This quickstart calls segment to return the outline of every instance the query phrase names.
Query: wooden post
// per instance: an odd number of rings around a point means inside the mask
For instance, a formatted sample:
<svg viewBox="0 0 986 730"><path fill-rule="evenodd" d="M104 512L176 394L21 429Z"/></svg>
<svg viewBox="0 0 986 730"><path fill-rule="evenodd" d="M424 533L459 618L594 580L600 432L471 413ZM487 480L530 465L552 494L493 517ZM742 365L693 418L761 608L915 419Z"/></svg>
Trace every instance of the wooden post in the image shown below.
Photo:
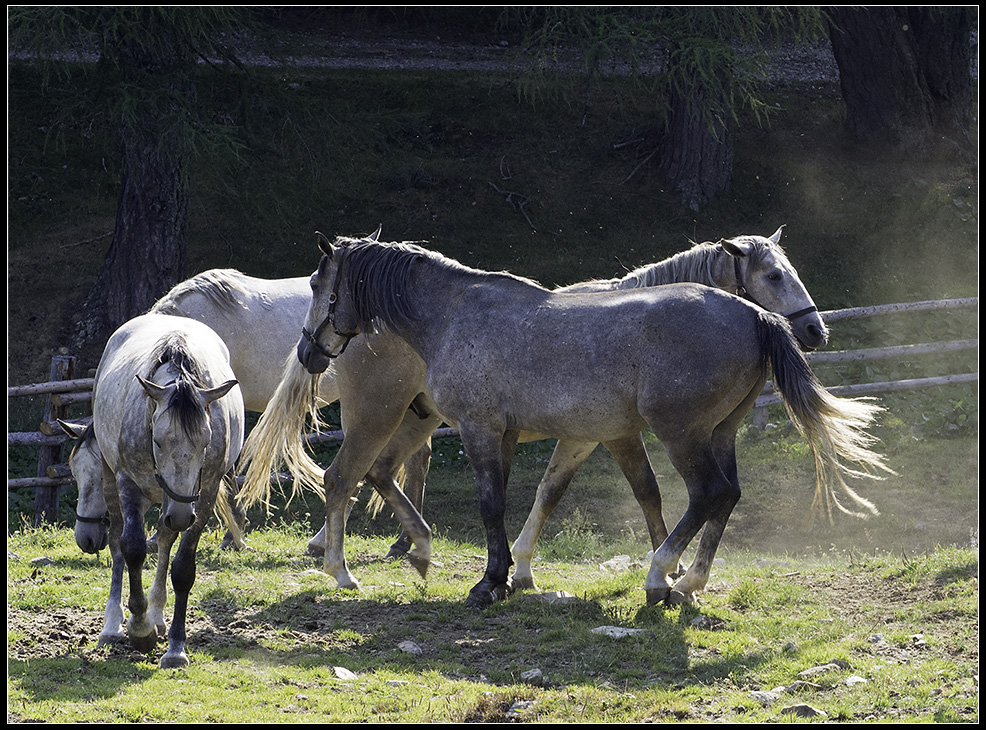
<svg viewBox="0 0 986 730"><path fill-rule="evenodd" d="M35 527L44 523L57 523L60 486L38 487L35 491L35 512L34 521ZM69 380L74 377L76 358L72 356L55 356L52 360L49 381ZM47 467L61 463L62 444L40 446L38 456L38 477L47 477ZM67 414L68 406L59 404L49 395L46 400L42 422L52 421L57 418L64 418Z"/></svg>

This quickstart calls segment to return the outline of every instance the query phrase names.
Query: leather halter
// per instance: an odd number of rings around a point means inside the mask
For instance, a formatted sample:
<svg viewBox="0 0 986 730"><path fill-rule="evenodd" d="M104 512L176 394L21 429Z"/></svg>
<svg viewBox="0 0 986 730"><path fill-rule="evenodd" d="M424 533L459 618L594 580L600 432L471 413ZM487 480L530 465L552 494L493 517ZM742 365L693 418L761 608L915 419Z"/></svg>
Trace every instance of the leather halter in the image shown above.
<svg viewBox="0 0 986 730"><path fill-rule="evenodd" d="M106 526L108 526L110 522L110 517L108 511L99 517L90 517L84 516L76 512L76 521L91 524L100 524Z"/></svg>
<svg viewBox="0 0 986 730"><path fill-rule="evenodd" d="M743 284L740 262L738 257L732 257L733 259L736 282L736 295L746 299L766 310L766 308L752 296L748 292ZM813 305L790 314L782 315L791 322L801 317L818 312L817 307Z"/></svg>
<svg viewBox="0 0 986 730"><path fill-rule="evenodd" d="M351 340L357 336L360 332L343 332L336 328L334 320L335 308L338 301L338 294L341 284L342 260L338 266L333 284L333 288L328 298L329 305L326 317L312 333L306 327L302 327L303 338L308 341L310 345L326 358L330 360L337 358L343 354ZM344 343L337 353L333 353L320 343L321 333L329 326L336 336L344 339Z"/></svg>

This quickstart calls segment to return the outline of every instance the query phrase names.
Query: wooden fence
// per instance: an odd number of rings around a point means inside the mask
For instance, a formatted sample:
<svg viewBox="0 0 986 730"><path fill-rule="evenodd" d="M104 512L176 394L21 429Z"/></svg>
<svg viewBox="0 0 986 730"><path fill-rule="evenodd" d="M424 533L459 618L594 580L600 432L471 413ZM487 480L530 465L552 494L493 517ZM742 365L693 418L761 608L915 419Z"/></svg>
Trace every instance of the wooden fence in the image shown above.
<svg viewBox="0 0 986 730"><path fill-rule="evenodd" d="M41 384L8 387L8 398L41 395L47 396L38 432L8 433L8 446L30 446L38 448L38 476L8 480L8 489L35 488L35 524L57 521L59 492L60 487L73 482L68 466L64 463L63 448L68 439L57 425L56 419L65 418L71 405L91 403L93 378L75 378L75 357L58 356L53 359L49 381ZM844 363L903 357L916 355L978 349L978 338L855 350L814 352L808 355L812 363ZM895 304L821 312L826 323L898 313L978 308L978 297ZM949 384L978 382L978 373L961 373L922 378L830 387L829 391L838 395L854 395L890 392ZM767 407L780 401L780 396L774 393L771 382L767 384L754 409L754 422L762 424L766 420ZM309 443L339 442L344 438L341 430L308 435ZM435 432L436 437L458 436L454 429L442 428ZM72 421L86 420L85 416Z"/></svg>

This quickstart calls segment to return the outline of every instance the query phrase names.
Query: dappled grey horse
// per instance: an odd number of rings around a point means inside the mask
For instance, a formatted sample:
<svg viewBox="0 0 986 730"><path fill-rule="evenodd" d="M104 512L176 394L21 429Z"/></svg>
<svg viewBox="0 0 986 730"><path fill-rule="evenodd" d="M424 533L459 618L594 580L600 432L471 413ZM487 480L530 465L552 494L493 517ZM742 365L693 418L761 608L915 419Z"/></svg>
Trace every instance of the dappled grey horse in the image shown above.
<svg viewBox="0 0 986 730"><path fill-rule="evenodd" d="M149 653L166 630L164 611L167 595L166 582L172 544L182 536L170 570L176 606L168 635L169 647L160 662L162 669L187 665L185 624L188 598L195 576L195 559L198 540L217 503L217 497L230 481L244 439L244 412L242 396L229 363L229 351L217 334L205 325L186 318L147 313L124 324L110 337L96 372L93 396L93 426L104 469L103 494L110 515L109 540L112 555L122 554L129 576L127 636L134 647ZM154 581L148 595L143 590L142 572L147 550L143 516L159 498L162 504L158 527L158 559ZM122 620L113 627L108 603L106 625L100 641L123 639Z"/></svg>
<svg viewBox="0 0 986 730"><path fill-rule="evenodd" d="M739 497L735 459L735 433L771 371L795 421L818 456L816 501L845 510L832 483L839 484L863 511L876 511L842 480L843 459L885 469L882 459L869 449L866 430L880 408L864 401L834 398L814 378L786 320L733 295L700 285L680 284L610 292L558 293L516 276L474 270L415 245L321 239L323 257L312 279L312 301L298 348L299 359L310 372L320 372L361 333L376 332L372 345L379 353L396 338L416 352L425 365L424 389L414 395L418 411L457 426L476 478L488 550L487 573L470 592L469 602L480 607L506 594L510 557L503 528L506 482L515 445L523 438L554 437L585 443L620 443L650 428L664 444L690 495L687 511L655 553L646 583L649 602L660 602L673 596L670 575L697 531L706 526L695 561L673 587L679 600L691 600L704 586L726 521ZM344 552L345 510L358 483L385 453L389 437L358 429L347 429L347 438L325 476L326 532L324 568L343 587L359 586L347 568ZM407 384L382 378L352 396L351 413L343 402L343 421L393 407L406 399ZM430 532L418 513L410 515L395 484L374 483L414 541L419 571L430 557Z"/></svg>

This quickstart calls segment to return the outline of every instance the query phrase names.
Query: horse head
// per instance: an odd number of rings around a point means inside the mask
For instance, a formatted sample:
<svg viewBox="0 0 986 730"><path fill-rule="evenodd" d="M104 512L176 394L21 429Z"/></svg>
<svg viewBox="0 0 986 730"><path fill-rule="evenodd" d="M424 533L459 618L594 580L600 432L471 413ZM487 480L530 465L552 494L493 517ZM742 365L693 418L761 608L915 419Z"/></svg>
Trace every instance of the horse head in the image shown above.
<svg viewBox="0 0 986 730"><path fill-rule="evenodd" d="M784 315L790 322L794 333L804 349L812 350L824 347L828 340L828 330L807 290L779 244L783 225L769 238L748 235L719 241L722 250L732 258L737 295L747 298L767 310Z"/></svg>
<svg viewBox="0 0 986 730"><path fill-rule="evenodd" d="M164 494L162 518L167 526L176 531L183 531L191 525L195 518L194 505L200 490L199 480L213 433L209 404L225 395L238 383L234 379L213 388L202 388L182 377L163 386L137 375L137 379L154 404L151 420L152 450L156 478Z"/></svg>
<svg viewBox="0 0 986 730"><path fill-rule="evenodd" d="M77 441L72 450L69 459L69 466L78 488L78 501L76 511L75 539L78 546L85 553L95 554L108 545L108 531L109 515L103 491L103 478L102 457L97 444L93 427L59 420L58 424L66 435Z"/></svg>
<svg viewBox="0 0 986 730"><path fill-rule="evenodd" d="M335 244L318 232L318 245L322 255L318 268L310 278L312 297L297 348L298 359L310 374L317 374L325 371L332 360L340 356L353 338L360 333L360 326L351 302L343 271L346 250L344 246ZM379 230L364 240L376 242Z"/></svg>

